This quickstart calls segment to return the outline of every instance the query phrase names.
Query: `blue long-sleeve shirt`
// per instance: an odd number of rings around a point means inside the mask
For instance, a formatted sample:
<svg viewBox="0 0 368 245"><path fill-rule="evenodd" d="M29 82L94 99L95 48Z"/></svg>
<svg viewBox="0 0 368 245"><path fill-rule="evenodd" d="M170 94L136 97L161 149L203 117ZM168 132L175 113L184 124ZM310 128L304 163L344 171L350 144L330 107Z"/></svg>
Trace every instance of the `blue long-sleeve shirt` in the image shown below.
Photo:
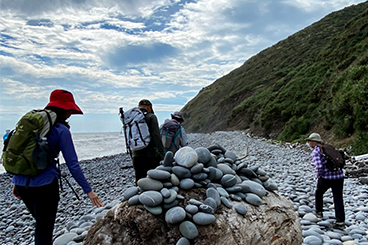
<svg viewBox="0 0 368 245"><path fill-rule="evenodd" d="M85 193L89 193L92 189L85 177L79 165L78 158L75 150L70 131L64 124L56 123L51 129L51 131L48 136L48 142L50 147L52 151L58 154L61 151L66 162L68 168L73 177L82 188ZM26 186L28 179L29 177L28 187L37 187L49 184L54 180L54 178L59 178L56 163L55 161L51 166L49 166L37 176L31 177L20 175L14 175L12 181L13 185Z"/></svg>

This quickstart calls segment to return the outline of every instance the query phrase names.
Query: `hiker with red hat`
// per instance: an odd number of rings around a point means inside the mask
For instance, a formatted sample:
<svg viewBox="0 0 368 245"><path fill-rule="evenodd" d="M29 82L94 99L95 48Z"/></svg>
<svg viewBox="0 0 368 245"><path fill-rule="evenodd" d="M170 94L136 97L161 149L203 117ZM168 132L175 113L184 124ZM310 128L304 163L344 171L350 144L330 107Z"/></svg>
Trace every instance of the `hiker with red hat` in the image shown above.
<svg viewBox="0 0 368 245"><path fill-rule="evenodd" d="M36 222L35 237L35 245L52 245L53 241L53 231L57 210L59 198L59 187L58 180L59 176L57 164L57 160L53 160L52 164L48 166L41 172L35 176L18 175L14 175L12 181L13 185L13 195L24 202L27 208L34 218ZM80 167L72 139L69 125L66 120L73 114L83 114L82 110L75 103L72 93L65 90L54 90L50 96L50 101L45 108L55 112L57 116L56 120L49 133L47 139L48 144L52 152L57 156L61 150L66 164L73 177L87 195L91 201L93 206L102 207L103 203L95 193L86 179Z"/></svg>

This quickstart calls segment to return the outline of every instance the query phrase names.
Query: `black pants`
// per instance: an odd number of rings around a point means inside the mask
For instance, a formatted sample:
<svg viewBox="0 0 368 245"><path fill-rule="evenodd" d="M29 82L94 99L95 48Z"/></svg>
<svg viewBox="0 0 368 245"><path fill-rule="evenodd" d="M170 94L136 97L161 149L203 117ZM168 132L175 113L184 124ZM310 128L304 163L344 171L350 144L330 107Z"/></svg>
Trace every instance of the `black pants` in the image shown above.
<svg viewBox="0 0 368 245"><path fill-rule="evenodd" d="M29 211L36 220L35 237L35 245L52 245L53 241L53 232L56 216L59 198L59 188L57 179L55 178L53 182L47 185L38 187L30 187L16 186L17 191Z"/></svg>
<svg viewBox="0 0 368 245"><path fill-rule="evenodd" d="M331 180L322 178L318 179L317 187L315 195L316 207L316 211L318 212L322 212L323 210L323 196L326 191L330 188L332 189L333 198L334 202L335 212L336 221L339 222L344 222L345 220L345 215L343 197L343 187L344 179Z"/></svg>
<svg viewBox="0 0 368 245"><path fill-rule="evenodd" d="M135 176L136 180L135 182L137 185L138 180L147 176L147 172L151 169L155 169L158 165L159 166L161 159L162 161L161 157L133 157L133 161L132 159L134 169L135 171Z"/></svg>

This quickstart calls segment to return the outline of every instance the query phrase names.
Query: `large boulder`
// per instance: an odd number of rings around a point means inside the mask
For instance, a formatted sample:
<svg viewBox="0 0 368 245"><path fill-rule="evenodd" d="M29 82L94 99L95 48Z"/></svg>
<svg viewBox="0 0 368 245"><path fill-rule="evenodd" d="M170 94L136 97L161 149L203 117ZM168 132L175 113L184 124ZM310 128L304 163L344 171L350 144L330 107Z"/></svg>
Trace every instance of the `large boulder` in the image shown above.
<svg viewBox="0 0 368 245"><path fill-rule="evenodd" d="M302 234L300 222L291 202L285 198L275 193L271 192L262 198L263 204L259 206L255 206L242 201L240 202L232 201L232 208L228 208L224 205L220 205L214 214L216 219L212 224L203 226L198 225L198 235L192 240L192 244L210 245L237 244L277 245L278 244L302 244ZM176 224L172 224L165 222L165 214L154 215L146 210L143 205L130 206L126 201L115 206L102 218L95 223L88 232L83 244L93 245L94 244L105 245L124 244L128 245L149 244L176 244L183 236L180 231L180 223ZM188 200L193 198L203 202L207 191L203 188L199 188L188 191L180 191L179 194L185 197L179 205L183 207L188 206ZM246 214L242 215L235 210L240 205L246 209ZM186 220L191 221L191 215L188 213Z"/></svg>

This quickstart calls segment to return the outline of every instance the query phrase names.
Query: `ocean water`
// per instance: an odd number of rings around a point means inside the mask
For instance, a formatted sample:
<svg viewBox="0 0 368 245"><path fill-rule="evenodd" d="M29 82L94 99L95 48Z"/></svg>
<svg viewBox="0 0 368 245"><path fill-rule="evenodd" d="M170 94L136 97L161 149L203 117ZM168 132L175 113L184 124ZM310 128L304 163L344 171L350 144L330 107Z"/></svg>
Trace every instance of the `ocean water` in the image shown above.
<svg viewBox="0 0 368 245"><path fill-rule="evenodd" d="M79 160L83 160L92 159L98 157L113 155L126 152L125 142L124 135L119 132L109 132L107 133L72 133L72 136L74 144ZM60 153L60 162L65 164L65 160ZM2 165L0 165L0 174L5 172ZM3 147L3 141L1 140L1 150Z"/></svg>

